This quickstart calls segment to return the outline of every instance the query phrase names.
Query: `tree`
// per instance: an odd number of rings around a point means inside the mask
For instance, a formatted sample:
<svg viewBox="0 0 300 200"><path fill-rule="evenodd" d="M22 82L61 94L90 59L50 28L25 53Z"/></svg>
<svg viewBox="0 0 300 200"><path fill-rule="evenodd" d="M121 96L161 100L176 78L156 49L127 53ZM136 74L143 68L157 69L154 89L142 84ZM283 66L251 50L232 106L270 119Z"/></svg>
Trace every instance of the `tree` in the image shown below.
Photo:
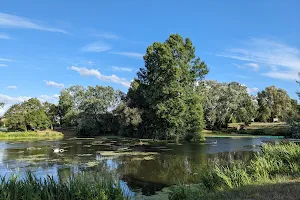
<svg viewBox="0 0 300 200"><path fill-rule="evenodd" d="M84 94L85 90L83 86L75 85L77 86L72 86L69 88L63 89L60 94L59 98L58 111L60 120L60 124L67 127L72 126L77 126L77 118L80 112L79 107L84 98Z"/></svg>
<svg viewBox="0 0 300 200"><path fill-rule="evenodd" d="M32 98L20 104L15 104L11 107L9 109L5 114L5 117L7 121L7 125L9 129L16 130L24 130L22 131L36 129L40 130L44 129L49 128L51 123L49 119L46 114L43 106L38 99L34 98Z"/></svg>
<svg viewBox="0 0 300 200"><path fill-rule="evenodd" d="M200 97L195 91L195 85L196 81L201 80L208 72L208 68L206 64L198 58L195 59L195 48L190 39L183 39L179 34L172 34L164 43L156 42L148 47L144 57L145 63L145 68L141 68L137 75L139 76L133 83L131 88L128 93L128 98L129 105L138 108L142 114L142 123L139 128L139 136L144 137L159 138L163 139L170 138L178 139L183 137L187 134L195 135L199 134L204 126L202 107Z"/></svg>
<svg viewBox="0 0 300 200"><path fill-rule="evenodd" d="M203 103L204 115L207 128L212 129L216 128L227 127L227 124L231 122L241 122L250 123L251 119L255 117L257 108L255 99L247 93L247 87L236 82L226 83L219 83L215 81L203 81L199 82L198 91L203 97Z"/></svg>
<svg viewBox="0 0 300 200"><path fill-rule="evenodd" d="M107 87L97 86L93 87L89 86L87 89L81 86L74 86L62 90L59 99L58 110L59 116L61 120L61 124L66 127L72 126L77 128L78 133L82 135L96 135L100 133L117 132L114 117L112 111L120 102L121 96L125 95L118 90L116 91L111 87Z"/></svg>
<svg viewBox="0 0 300 200"><path fill-rule="evenodd" d="M2 109L3 108L5 104L2 102L0 102L0 109Z"/></svg>
<svg viewBox="0 0 300 200"><path fill-rule="evenodd" d="M271 87L267 87L264 91L258 92L258 99L257 97L259 107L258 111L259 115L259 120L263 122L272 122L274 117L275 118L279 118L282 122L283 121L287 120L292 109L292 101L286 91L282 89L278 89L274 86L269 86Z"/></svg>
<svg viewBox="0 0 300 200"><path fill-rule="evenodd" d="M43 105L45 111L47 116L51 122L51 129L53 129L53 126L59 124L59 119L58 106L55 105L55 104L47 102L44 102Z"/></svg>

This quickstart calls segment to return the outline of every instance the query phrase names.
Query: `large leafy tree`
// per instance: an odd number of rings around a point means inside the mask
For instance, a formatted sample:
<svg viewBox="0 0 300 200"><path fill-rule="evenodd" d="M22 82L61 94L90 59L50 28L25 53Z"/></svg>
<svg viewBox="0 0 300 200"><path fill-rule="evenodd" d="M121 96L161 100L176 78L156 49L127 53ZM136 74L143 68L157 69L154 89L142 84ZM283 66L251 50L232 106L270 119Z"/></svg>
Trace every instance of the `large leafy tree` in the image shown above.
<svg viewBox="0 0 300 200"><path fill-rule="evenodd" d="M114 128L118 128L112 123L115 123L113 115L111 111L120 103L121 96L124 96L120 91L116 91L111 87L106 87L98 86L85 88L81 86L72 86L61 91L58 107L60 119L62 125L67 127L72 126L77 127L78 132L83 135L93 135L105 132L117 132Z"/></svg>
<svg viewBox="0 0 300 200"><path fill-rule="evenodd" d="M58 125L59 123L59 119L58 106L52 103L46 102L44 102L43 105L45 111L47 116L51 122L51 127L52 129L54 125Z"/></svg>
<svg viewBox="0 0 300 200"><path fill-rule="evenodd" d="M247 88L244 86L236 82L226 83L219 83L215 81L203 81L199 82L198 91L203 97L203 105L205 120L207 128L213 129L214 128L221 128L222 126L226 127L229 122L243 122L248 123L256 116L256 112L257 108L255 99L247 93Z"/></svg>
<svg viewBox="0 0 300 200"><path fill-rule="evenodd" d="M32 98L20 104L16 104L10 107L8 111L5 113L5 117L7 122L6 124L10 129L17 130L27 130L36 129L40 130L45 129L50 127L51 123L51 122L47 116L43 106L38 99L34 98Z"/></svg>
<svg viewBox="0 0 300 200"><path fill-rule="evenodd" d="M195 91L195 84L197 80L201 80L208 72L208 66L199 58L195 58L195 48L190 39L183 39L179 34L172 34L164 43L156 42L148 47L144 57L145 63L145 67L140 69L138 73L138 77L133 83L131 88L128 93L129 105L134 106L140 109L142 113L142 122L139 129L139 137L173 138L178 139L187 135L196 135L200 134L202 128L204 127L203 114L200 96Z"/></svg>
<svg viewBox="0 0 300 200"><path fill-rule="evenodd" d="M259 108L258 110L259 116L258 116L260 121L265 122L269 121L270 123L274 118L278 118L282 121L285 121L289 116L291 112L293 107L293 103L291 98L289 96L285 90L278 88L274 86L269 86L271 87L268 87L264 90L258 93L258 97L257 97Z"/></svg>

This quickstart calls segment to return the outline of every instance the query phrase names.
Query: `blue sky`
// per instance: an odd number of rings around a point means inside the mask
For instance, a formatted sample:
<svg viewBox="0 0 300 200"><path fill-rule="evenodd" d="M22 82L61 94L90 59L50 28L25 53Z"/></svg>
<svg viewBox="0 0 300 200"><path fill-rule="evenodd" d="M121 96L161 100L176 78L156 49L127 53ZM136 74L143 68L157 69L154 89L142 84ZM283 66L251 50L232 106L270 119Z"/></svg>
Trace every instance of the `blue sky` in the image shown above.
<svg viewBox="0 0 300 200"><path fill-rule="evenodd" d="M299 14L300 1L293 0L283 1L271 0L250 0L246 1L234 0L225 1L217 0L205 1L147 0L73 1L24 1L10 0L0 2L0 101L6 102L6 108L0 111L0 116L9 105L32 97L55 102L61 89L73 85L109 85L126 92L131 80L135 77L137 70L144 65L142 57L147 47L155 41L164 41L172 33L178 33L184 37L190 37L196 47L196 54L210 66L210 72L206 79L214 79L220 82L237 81L247 86L252 94L271 85L283 88L295 99L298 88L296 81L300 68L300 44L299 35L300 31Z"/></svg>

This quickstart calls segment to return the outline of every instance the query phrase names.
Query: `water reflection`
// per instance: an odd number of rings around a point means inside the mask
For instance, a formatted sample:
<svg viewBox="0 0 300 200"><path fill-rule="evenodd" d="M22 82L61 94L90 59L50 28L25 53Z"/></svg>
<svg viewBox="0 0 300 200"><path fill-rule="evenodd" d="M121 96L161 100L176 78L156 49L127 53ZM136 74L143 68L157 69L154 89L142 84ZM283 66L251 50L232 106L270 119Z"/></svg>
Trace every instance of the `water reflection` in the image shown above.
<svg viewBox="0 0 300 200"><path fill-rule="evenodd" d="M227 138L211 138L207 140L207 144L184 144L178 145L174 144L162 145L155 144L133 145L136 143L128 140L108 139L99 138L95 140L70 140L68 138L58 141L15 142L0 142L0 175L7 175L18 172L22 174L29 170L33 171L38 177L46 177L48 174L53 176L55 180L66 181L72 174L87 171L95 172L108 171L120 178L122 187L126 189L128 193L141 192L145 195L151 195L165 187L181 182L188 183L198 182L201 171L207 167L217 164L224 165L232 163L250 160L254 151L258 151L260 143L266 141L266 139L260 138L241 138L237 139ZM134 151L151 152L158 152L151 157L126 154L117 156L103 156L96 151L111 150L117 149L133 149ZM67 150L62 153L54 153L52 148L61 148Z"/></svg>

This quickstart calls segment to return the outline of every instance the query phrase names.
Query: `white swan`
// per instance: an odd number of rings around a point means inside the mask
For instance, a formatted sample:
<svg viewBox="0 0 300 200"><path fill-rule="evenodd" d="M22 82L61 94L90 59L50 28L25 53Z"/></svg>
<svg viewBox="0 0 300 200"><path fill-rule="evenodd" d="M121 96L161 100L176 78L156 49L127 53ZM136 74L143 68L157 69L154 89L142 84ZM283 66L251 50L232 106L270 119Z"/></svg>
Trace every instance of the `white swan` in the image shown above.
<svg viewBox="0 0 300 200"><path fill-rule="evenodd" d="M53 152L56 153L61 153L65 151L64 149L55 148L54 150L53 148Z"/></svg>
<svg viewBox="0 0 300 200"><path fill-rule="evenodd" d="M214 143L213 141L212 144L217 144L217 139Z"/></svg>

